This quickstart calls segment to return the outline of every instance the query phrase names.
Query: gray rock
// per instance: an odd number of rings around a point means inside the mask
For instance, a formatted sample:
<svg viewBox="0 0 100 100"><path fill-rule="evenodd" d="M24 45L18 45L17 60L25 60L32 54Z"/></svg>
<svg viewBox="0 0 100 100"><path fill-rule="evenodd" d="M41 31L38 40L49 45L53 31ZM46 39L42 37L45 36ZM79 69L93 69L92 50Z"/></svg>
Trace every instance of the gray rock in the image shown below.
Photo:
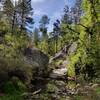
<svg viewBox="0 0 100 100"><path fill-rule="evenodd" d="M39 50L35 48L30 49L32 48L26 48L25 51L25 55L28 61L32 62L33 63L37 64L38 67L43 67L47 66L49 61L49 57L45 54Z"/></svg>
<svg viewBox="0 0 100 100"><path fill-rule="evenodd" d="M76 43L78 42L74 42L69 49L68 52L69 56L70 54L74 54L76 52L78 44Z"/></svg>
<svg viewBox="0 0 100 100"><path fill-rule="evenodd" d="M70 49L71 44L67 45L65 45L63 49L57 53L50 59L49 63L50 63L54 60L61 59L67 58L66 57L68 53L69 47Z"/></svg>
<svg viewBox="0 0 100 100"><path fill-rule="evenodd" d="M63 61L63 67L64 65L67 69L67 67L70 63L71 62L67 59L68 60Z"/></svg>
<svg viewBox="0 0 100 100"><path fill-rule="evenodd" d="M94 84L93 83L92 88L96 88L100 86L98 84Z"/></svg>
<svg viewBox="0 0 100 100"><path fill-rule="evenodd" d="M60 69L54 69L50 75L51 78L58 78L62 77L63 78L67 73L67 68L62 68Z"/></svg>
<svg viewBox="0 0 100 100"><path fill-rule="evenodd" d="M26 48L25 51L24 56L25 54L25 61L33 66L34 72L36 72L37 75L42 76L40 75L45 75L45 73L48 73L49 67L48 69L49 57L48 56L39 50L35 48Z"/></svg>
<svg viewBox="0 0 100 100"><path fill-rule="evenodd" d="M55 81L55 84L58 86L66 86L66 83L63 81Z"/></svg>

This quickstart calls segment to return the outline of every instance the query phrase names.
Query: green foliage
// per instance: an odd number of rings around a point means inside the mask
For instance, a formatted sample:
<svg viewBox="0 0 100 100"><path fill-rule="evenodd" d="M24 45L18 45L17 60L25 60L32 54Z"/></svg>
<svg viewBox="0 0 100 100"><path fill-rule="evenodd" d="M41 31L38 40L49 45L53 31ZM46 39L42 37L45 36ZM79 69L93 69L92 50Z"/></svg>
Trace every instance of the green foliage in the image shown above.
<svg viewBox="0 0 100 100"><path fill-rule="evenodd" d="M71 63L68 67L68 76L75 76L75 64L78 62L81 55L80 52L75 55L71 57L71 62L70 60Z"/></svg>
<svg viewBox="0 0 100 100"><path fill-rule="evenodd" d="M15 94L13 95L9 94L11 95L7 95L0 97L0 100L23 100L25 99L21 96L19 95L21 94Z"/></svg>
<svg viewBox="0 0 100 100"><path fill-rule="evenodd" d="M14 6L12 2L10 1L12 0L5 0L3 5L5 6L3 6L4 14L6 14L7 17L5 18L9 21L9 25L12 21L12 19L11 19L13 15L14 10Z"/></svg>
<svg viewBox="0 0 100 100"><path fill-rule="evenodd" d="M47 86L47 92L49 92L53 93L58 90L59 90L57 86L51 82L52 83L48 83Z"/></svg>
<svg viewBox="0 0 100 100"><path fill-rule="evenodd" d="M10 81L6 83L3 85L3 89L4 93L10 94L14 94L20 92L25 92L25 89L23 87L24 83L23 86L21 82L17 80L17 84L16 82L15 84Z"/></svg>
<svg viewBox="0 0 100 100"><path fill-rule="evenodd" d="M0 88L2 85L3 84L10 80L11 80L12 76L11 78L8 74L10 72L15 71L16 74L16 69L22 72L23 75L21 76L24 77L22 76L26 77L26 79L22 79L20 75L20 77L18 77L21 81L26 82L24 81L28 82L30 79L32 75L32 69L31 65L26 62L25 61L24 57L23 53L24 55L24 50L27 46L29 39L29 37L25 35L14 34L13 36L8 30L5 34L5 31L3 36L1 36L2 40L2 42L0 44L0 82L2 83L1 85L0 83ZM3 32L2 30L1 32Z"/></svg>
<svg viewBox="0 0 100 100"><path fill-rule="evenodd" d="M96 10L97 6L95 5L98 5L98 2L92 2L89 0L83 0L83 4L82 4L84 12L84 14L81 19L80 23L81 23L78 30L80 33L78 37L79 37L78 41L79 41L77 52L73 55L71 55L70 59L71 63L69 68L69 72L67 73L71 74L69 75L74 74L71 76L75 75L75 69L74 69L76 64L80 61L81 63L81 70L80 74L83 70L83 72L86 76L87 81L89 77L99 77L100 73L99 68L100 63L99 62L99 57L100 59L99 55L100 47L99 43L100 41L99 37L100 37L98 26L99 28L99 24L96 23L99 23L99 18L100 17L96 17L96 15L98 16L98 12ZM91 74L90 72L89 70L91 70ZM85 68L85 72L84 70Z"/></svg>
<svg viewBox="0 0 100 100"><path fill-rule="evenodd" d="M47 54L48 54L48 48L49 50L48 45L48 43L46 39L42 40L40 44L41 46L42 51Z"/></svg>
<svg viewBox="0 0 100 100"><path fill-rule="evenodd" d="M100 94L100 87L97 87L95 90L95 91L99 96Z"/></svg>
<svg viewBox="0 0 100 100"><path fill-rule="evenodd" d="M11 57L16 57L20 56L22 51L23 51L25 47L28 43L28 40L26 36L22 35L23 36L12 35L9 33L5 35L4 39L5 43L1 44L0 45L0 51L1 49L0 54L1 52L2 56Z"/></svg>
<svg viewBox="0 0 100 100"><path fill-rule="evenodd" d="M46 93L41 93L40 95L40 99L43 100L51 100L51 98L50 94Z"/></svg>
<svg viewBox="0 0 100 100"><path fill-rule="evenodd" d="M9 26L8 25L8 24L3 21L0 21L0 32L5 33L7 31L8 31Z"/></svg>
<svg viewBox="0 0 100 100"><path fill-rule="evenodd" d="M36 27L33 34L33 38L34 46L37 47L39 46L39 31Z"/></svg>
<svg viewBox="0 0 100 100"><path fill-rule="evenodd" d="M22 94L22 93L26 92L26 87L21 81L16 78L17 79L12 80L14 81L9 81L4 84L3 87L3 91L5 94L5 95L0 97L0 100L23 100L25 99L21 96Z"/></svg>
<svg viewBox="0 0 100 100"><path fill-rule="evenodd" d="M83 46L84 54L86 55L85 58L86 59L84 63L84 65L87 65L91 67L94 71L94 73L95 71L94 76L96 75L96 77L99 77L100 74L99 69L99 64L100 66L99 59L100 44L99 46L100 39L99 39L100 37L99 30L98 26L99 28L99 24L96 24L100 22L99 19L98 13L99 14L97 10L99 5L98 6L99 0L91 2L90 0L84 0L83 3L83 8L85 12L85 14L82 18L81 23L84 24L85 27L82 26L80 29L81 29L80 32L81 32L80 37L80 41L82 48ZM87 29L88 27L88 31ZM85 67L87 66L83 66Z"/></svg>

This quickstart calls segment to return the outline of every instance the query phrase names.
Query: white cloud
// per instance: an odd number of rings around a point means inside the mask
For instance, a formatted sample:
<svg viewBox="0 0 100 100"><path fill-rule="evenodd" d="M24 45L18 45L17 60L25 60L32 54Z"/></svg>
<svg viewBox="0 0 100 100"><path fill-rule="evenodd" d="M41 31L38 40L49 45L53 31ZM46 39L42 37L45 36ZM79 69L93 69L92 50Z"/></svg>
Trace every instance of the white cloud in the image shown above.
<svg viewBox="0 0 100 100"><path fill-rule="evenodd" d="M57 19L61 19L62 13L63 12L56 12L53 14L54 15L50 17L54 20Z"/></svg>
<svg viewBox="0 0 100 100"><path fill-rule="evenodd" d="M44 0L32 0L33 3L42 2L46 1Z"/></svg>
<svg viewBox="0 0 100 100"><path fill-rule="evenodd" d="M14 6L15 6L15 1L17 4L19 0L11 0Z"/></svg>
<svg viewBox="0 0 100 100"><path fill-rule="evenodd" d="M40 9L34 11L34 13L35 16L41 16L45 14L46 13L41 10L42 9L39 10Z"/></svg>

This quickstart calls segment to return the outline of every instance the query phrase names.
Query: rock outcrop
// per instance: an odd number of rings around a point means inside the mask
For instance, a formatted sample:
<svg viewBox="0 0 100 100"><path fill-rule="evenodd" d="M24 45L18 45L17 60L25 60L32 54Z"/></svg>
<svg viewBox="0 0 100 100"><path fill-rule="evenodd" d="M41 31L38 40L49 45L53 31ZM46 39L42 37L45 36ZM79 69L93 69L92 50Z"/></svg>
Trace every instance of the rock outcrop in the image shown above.
<svg viewBox="0 0 100 100"><path fill-rule="evenodd" d="M57 64L57 68L53 69L52 73L50 75L51 78L55 78L56 79L60 78L64 79L62 78L67 77L68 67L67 67L70 63L69 58L68 60L68 56L74 54L76 52L77 48L77 42L73 42L72 44L66 45L64 47L61 51L55 54L55 56L50 59L49 63L55 62L58 61L58 63L61 59L62 60L61 63L60 62L58 66ZM69 78L69 80L76 80L72 78L73 79Z"/></svg>
<svg viewBox="0 0 100 100"><path fill-rule="evenodd" d="M27 63L32 65L32 70L33 68L32 73L32 78L30 82L31 85L32 83L32 87L29 87L32 91L45 88L46 85L48 81L47 79L49 75L50 71L50 68L48 67L49 61L49 57L45 54L39 50L35 48L26 48L25 51L24 56L25 54L25 62L27 62Z"/></svg>
<svg viewBox="0 0 100 100"><path fill-rule="evenodd" d="M71 47L71 44L67 45L65 45L63 49L54 55L55 56L51 58L49 62L50 63L54 60L66 58L67 55L70 47Z"/></svg>
<svg viewBox="0 0 100 100"><path fill-rule="evenodd" d="M27 59L25 59L27 63L31 64L33 66L34 72L37 72L35 73L38 77L38 75L41 76L42 74L42 76L48 73L49 67L48 69L49 57L48 56L39 50L35 48L30 49L32 48L26 48L25 51L24 55L25 53L25 58Z"/></svg>

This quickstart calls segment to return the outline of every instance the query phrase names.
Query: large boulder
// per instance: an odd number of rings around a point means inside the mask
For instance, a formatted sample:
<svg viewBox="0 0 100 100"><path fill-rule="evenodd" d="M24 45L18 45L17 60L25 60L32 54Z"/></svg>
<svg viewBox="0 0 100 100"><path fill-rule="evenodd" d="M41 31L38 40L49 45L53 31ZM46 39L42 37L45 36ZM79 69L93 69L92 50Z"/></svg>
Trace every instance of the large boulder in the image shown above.
<svg viewBox="0 0 100 100"><path fill-rule="evenodd" d="M30 64L31 64L33 69L32 72L32 78L30 82L32 86L31 88L30 86L28 87L32 90L30 91L35 91L42 88L46 88L45 87L47 83L49 81L45 79L49 76L50 71L50 67L48 67L49 59L49 57L41 51L35 48L26 48L25 51L25 61Z"/></svg>
<svg viewBox="0 0 100 100"><path fill-rule="evenodd" d="M49 57L41 51L35 48L27 48L25 50L26 61L29 63L33 65L33 69L34 69L34 74L36 74L36 76L41 76L41 75L44 75L45 76L48 72L49 68L48 69ZM34 76L35 76L35 75Z"/></svg>

